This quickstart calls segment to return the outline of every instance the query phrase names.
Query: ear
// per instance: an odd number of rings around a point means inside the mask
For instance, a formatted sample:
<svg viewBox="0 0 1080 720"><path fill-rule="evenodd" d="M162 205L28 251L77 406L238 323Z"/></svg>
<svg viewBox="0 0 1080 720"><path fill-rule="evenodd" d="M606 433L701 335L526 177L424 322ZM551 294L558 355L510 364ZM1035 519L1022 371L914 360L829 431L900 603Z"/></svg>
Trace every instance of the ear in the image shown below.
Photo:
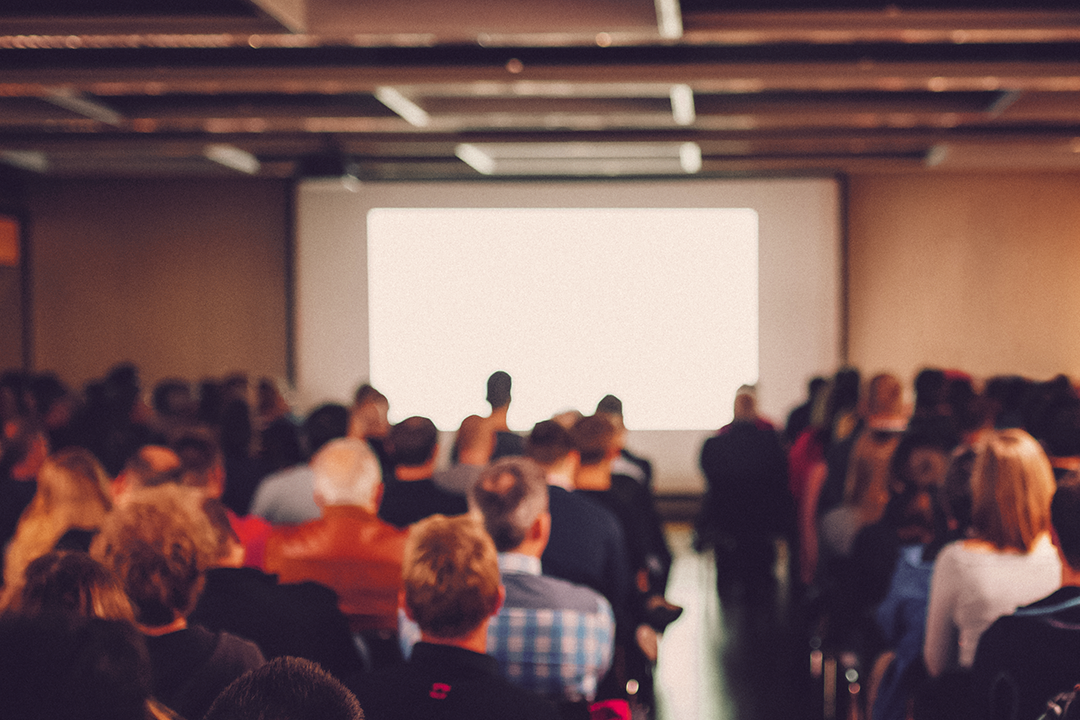
<svg viewBox="0 0 1080 720"><path fill-rule="evenodd" d="M506 591L504 586L500 583L498 590L498 596L493 608L489 614L489 617L494 617L500 611L504 604L506 596Z"/></svg>
<svg viewBox="0 0 1080 720"><path fill-rule="evenodd" d="M550 512L545 511L539 515L530 527L530 538L543 543L545 548L550 536L551 524L551 517Z"/></svg>
<svg viewBox="0 0 1080 720"><path fill-rule="evenodd" d="M404 589L400 589L398 593L398 607L403 610L406 617L412 622L416 622L412 612L406 602L406 597Z"/></svg>
<svg viewBox="0 0 1080 720"><path fill-rule="evenodd" d="M377 486L374 493L374 507L376 511L381 507L381 503L383 498L385 488L385 484L381 481Z"/></svg>

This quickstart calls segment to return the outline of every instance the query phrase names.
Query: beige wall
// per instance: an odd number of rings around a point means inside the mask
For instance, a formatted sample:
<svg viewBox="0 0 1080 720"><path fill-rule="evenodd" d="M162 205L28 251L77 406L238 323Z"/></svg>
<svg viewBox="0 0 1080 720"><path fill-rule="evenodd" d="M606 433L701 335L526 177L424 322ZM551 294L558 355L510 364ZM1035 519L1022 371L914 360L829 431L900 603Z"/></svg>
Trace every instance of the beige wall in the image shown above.
<svg viewBox="0 0 1080 720"><path fill-rule="evenodd" d="M1080 379L1080 174L1032 173L990 174L942 174L928 172L915 175L857 176L850 179L849 246L849 353L851 362L868 373L889 369L908 381L925 364L964 369L981 378L998 373L1018 373L1042 379L1063 372Z"/></svg>
<svg viewBox="0 0 1080 720"><path fill-rule="evenodd" d="M282 377L285 371L287 182L203 179L174 181L54 181L29 188L28 200L32 224L33 353L35 370L53 370L75 386L101 375L116 361L131 360L141 368L146 385L171 374L193 379L239 370Z"/></svg>

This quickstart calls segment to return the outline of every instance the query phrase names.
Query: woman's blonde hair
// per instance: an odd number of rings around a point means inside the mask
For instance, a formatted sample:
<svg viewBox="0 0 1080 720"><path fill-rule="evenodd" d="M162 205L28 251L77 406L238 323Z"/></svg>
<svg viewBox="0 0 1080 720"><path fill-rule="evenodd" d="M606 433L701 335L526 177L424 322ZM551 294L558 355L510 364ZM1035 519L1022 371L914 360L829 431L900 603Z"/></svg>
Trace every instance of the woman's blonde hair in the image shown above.
<svg viewBox="0 0 1080 720"><path fill-rule="evenodd" d="M67 448L48 457L37 474L37 489L31 502L23 513L5 556L4 576L5 586L18 585L28 564L53 549L59 539L68 531L74 528L91 530L99 528L111 506L109 479L104 469L91 452L82 448Z"/></svg>
<svg viewBox="0 0 1080 720"><path fill-rule="evenodd" d="M972 529L976 537L990 543L1000 550L1014 550L1025 553L1031 550L1037 538L1050 529L1050 506L1056 485L1052 469L1046 454L1036 440L1025 431L1018 429L1007 429L991 433L978 448L970 482L972 491Z"/></svg>

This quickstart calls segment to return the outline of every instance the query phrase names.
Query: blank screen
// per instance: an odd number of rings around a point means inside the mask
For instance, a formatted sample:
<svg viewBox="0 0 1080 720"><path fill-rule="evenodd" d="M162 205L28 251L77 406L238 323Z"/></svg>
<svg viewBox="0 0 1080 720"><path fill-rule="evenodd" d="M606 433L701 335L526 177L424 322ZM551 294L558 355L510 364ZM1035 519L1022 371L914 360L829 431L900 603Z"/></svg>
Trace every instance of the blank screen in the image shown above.
<svg viewBox="0 0 1080 720"><path fill-rule="evenodd" d="M730 415L730 400L739 385L758 381L758 214L749 208L454 208L376 207L367 212L367 230L370 378L392 400L393 420L416 414L430 417L442 430L455 429L466 413L486 414L485 383L491 371L506 370L514 379L509 425L520 430L571 407L589 413L606 393L621 397L630 429L676 430L716 428Z"/></svg>

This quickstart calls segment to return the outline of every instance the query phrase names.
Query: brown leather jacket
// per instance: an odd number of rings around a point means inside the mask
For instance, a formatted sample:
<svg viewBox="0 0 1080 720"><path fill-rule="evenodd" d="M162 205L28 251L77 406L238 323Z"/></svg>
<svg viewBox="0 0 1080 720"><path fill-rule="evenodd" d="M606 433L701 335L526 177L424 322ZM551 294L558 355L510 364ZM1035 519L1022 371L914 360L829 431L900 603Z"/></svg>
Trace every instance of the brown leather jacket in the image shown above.
<svg viewBox="0 0 1080 720"><path fill-rule="evenodd" d="M395 528L364 508L353 506L326 506L322 518L294 526L281 526L274 529L267 543L266 570L277 574L282 583L314 581L332 588L339 595L339 607L349 620L352 632L376 630L396 630L398 593L402 583L402 561L407 529Z"/></svg>

